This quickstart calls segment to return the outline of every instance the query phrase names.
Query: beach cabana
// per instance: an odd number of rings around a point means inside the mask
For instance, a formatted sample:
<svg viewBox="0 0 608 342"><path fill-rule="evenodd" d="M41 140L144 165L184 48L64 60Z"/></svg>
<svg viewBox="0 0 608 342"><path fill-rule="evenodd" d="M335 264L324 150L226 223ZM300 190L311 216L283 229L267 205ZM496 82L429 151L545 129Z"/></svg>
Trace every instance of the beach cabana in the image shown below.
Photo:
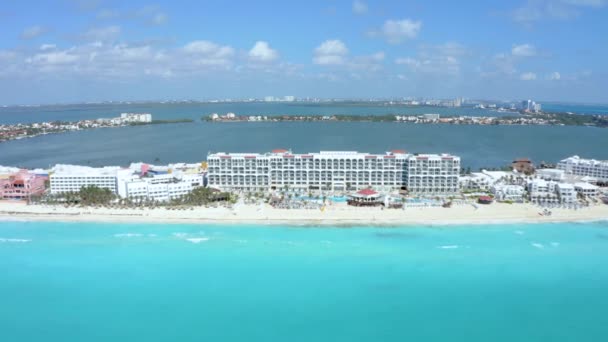
<svg viewBox="0 0 608 342"><path fill-rule="evenodd" d="M480 196L478 199L478 203L481 204L491 204L493 202L493 198L489 196Z"/></svg>
<svg viewBox="0 0 608 342"><path fill-rule="evenodd" d="M382 196L377 192L370 188L366 188L348 196L347 204L355 206L376 206L383 205Z"/></svg>

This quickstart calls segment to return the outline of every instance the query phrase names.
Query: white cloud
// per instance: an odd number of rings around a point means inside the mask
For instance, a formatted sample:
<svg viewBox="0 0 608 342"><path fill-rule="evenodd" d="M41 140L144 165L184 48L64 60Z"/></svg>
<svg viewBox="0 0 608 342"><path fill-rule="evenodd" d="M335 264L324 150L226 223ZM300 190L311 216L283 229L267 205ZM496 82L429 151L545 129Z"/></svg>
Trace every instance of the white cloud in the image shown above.
<svg viewBox="0 0 608 342"><path fill-rule="evenodd" d="M532 23L545 19L564 20L569 20L580 16L583 10L602 7L606 4L606 0L528 0L525 4L517 8L510 13L511 18L516 22L529 27Z"/></svg>
<svg viewBox="0 0 608 342"><path fill-rule="evenodd" d="M561 74L558 72L551 72L547 77L547 79L553 81L557 81L561 79Z"/></svg>
<svg viewBox="0 0 608 342"><path fill-rule="evenodd" d="M353 13L358 14L366 14L368 11L368 7L366 3L360 0L355 0L352 5L352 9Z"/></svg>
<svg viewBox="0 0 608 342"><path fill-rule="evenodd" d="M511 52L513 56L520 57L532 57L537 55L537 53L536 49L533 45L529 44L523 44L521 45L514 45Z"/></svg>
<svg viewBox="0 0 608 342"><path fill-rule="evenodd" d="M92 28L80 35L81 38L86 41L108 41L116 39L120 35L121 31L120 26L114 25L105 27L97 28Z"/></svg>
<svg viewBox="0 0 608 342"><path fill-rule="evenodd" d="M146 6L137 11L135 15L140 18L146 23L152 25L162 25L167 23L169 18L167 14L162 11L159 6Z"/></svg>
<svg viewBox="0 0 608 342"><path fill-rule="evenodd" d="M43 51L49 50L53 50L56 49L56 45L54 44L42 44L39 49Z"/></svg>
<svg viewBox="0 0 608 342"><path fill-rule="evenodd" d="M36 26L32 26L27 28L23 30L20 36L22 39L26 39L27 40L36 38L48 32L48 31L49 30L44 27L37 25Z"/></svg>
<svg viewBox="0 0 608 342"><path fill-rule="evenodd" d="M168 15L164 13L155 13L151 19L151 23L155 24L156 25L160 25L165 24L168 20Z"/></svg>
<svg viewBox="0 0 608 342"><path fill-rule="evenodd" d="M250 51L249 49L248 55L249 59L254 62L267 63L272 62L277 60L279 56L277 51L271 48L267 42L263 41L257 41L254 45Z"/></svg>
<svg viewBox="0 0 608 342"><path fill-rule="evenodd" d="M346 46L342 41L338 40L327 40L316 48L315 48L313 60L314 63L320 65L340 65L346 63L346 57L349 51Z"/></svg>
<svg viewBox="0 0 608 342"><path fill-rule="evenodd" d="M195 63L204 66L229 66L232 62L232 58L234 55L234 48L227 46L222 46L209 41L204 41L194 41L189 43L183 47L183 51L194 58Z"/></svg>
<svg viewBox="0 0 608 342"><path fill-rule="evenodd" d="M79 56L74 54L68 50L63 51L57 51L40 53L26 59L26 64L35 64L43 66L64 65L73 63L79 60Z"/></svg>
<svg viewBox="0 0 608 342"><path fill-rule="evenodd" d="M524 81L532 81L537 79L537 75L535 73L531 72L525 72L527 73L522 73L519 78Z"/></svg>
<svg viewBox="0 0 608 342"><path fill-rule="evenodd" d="M454 76L460 74L461 70L461 58L469 54L466 48L461 44L454 42L448 42L448 43L436 45L426 45L420 47L416 57L403 57L395 59L395 64L405 66L411 72L416 72L433 74L448 75Z"/></svg>
<svg viewBox="0 0 608 342"><path fill-rule="evenodd" d="M118 11L109 9L101 9L97 14L97 18L100 19L112 19L116 18L120 16L120 14Z"/></svg>
<svg viewBox="0 0 608 342"><path fill-rule="evenodd" d="M377 31L371 32L371 36L380 36L387 40L388 43L393 44L399 44L408 40L413 39L417 37L421 29L422 25L422 21L415 21L408 19L401 20L387 20L384 24L379 32Z"/></svg>
<svg viewBox="0 0 608 342"><path fill-rule="evenodd" d="M601 7L605 5L606 4L606 0L562 0L563 3L572 5L577 6L599 7Z"/></svg>
<svg viewBox="0 0 608 342"><path fill-rule="evenodd" d="M352 58L353 59L346 64L352 70L356 70L360 72L366 71L368 72L372 72L380 70L383 68L383 63L386 57L384 51L380 51L373 54L364 56L359 56ZM364 75L357 74L357 77L361 78Z"/></svg>

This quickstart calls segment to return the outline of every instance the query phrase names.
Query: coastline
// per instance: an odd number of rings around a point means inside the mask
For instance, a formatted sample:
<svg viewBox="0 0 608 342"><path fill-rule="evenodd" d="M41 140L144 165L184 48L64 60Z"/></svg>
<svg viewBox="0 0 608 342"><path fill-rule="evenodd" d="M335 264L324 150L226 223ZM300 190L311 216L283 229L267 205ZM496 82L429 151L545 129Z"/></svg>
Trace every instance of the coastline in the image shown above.
<svg viewBox="0 0 608 342"><path fill-rule="evenodd" d="M530 204L507 204L497 203L487 206L478 206L478 210L472 206L464 205L447 208L434 207L410 208L403 210L372 208L355 208L342 204L336 204L323 211L300 209L275 209L268 205L236 205L234 209L222 208L196 208L192 210L169 210L165 208L147 209L120 209L64 207L60 206L28 205L18 202L0 202L0 221L75 222L104 223L151 223L174 224L220 224L243 225L250 224L274 226L278 225L301 226L329 226L340 227L363 226L393 227L398 226L440 226L463 225L515 224L591 222L608 220L608 205L595 205L580 210L562 209L552 209L552 216L539 216L540 208Z"/></svg>

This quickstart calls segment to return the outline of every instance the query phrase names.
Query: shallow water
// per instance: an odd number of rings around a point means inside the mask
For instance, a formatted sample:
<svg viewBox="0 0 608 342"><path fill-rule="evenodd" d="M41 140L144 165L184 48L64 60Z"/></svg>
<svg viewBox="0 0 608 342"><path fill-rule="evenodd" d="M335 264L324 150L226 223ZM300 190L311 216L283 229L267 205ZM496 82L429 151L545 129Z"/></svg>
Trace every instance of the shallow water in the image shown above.
<svg viewBox="0 0 608 342"><path fill-rule="evenodd" d="M604 341L608 335L608 296L605 290L608 286L608 223L374 228L361 227L348 229L266 226L105 224L2 222L0 226L0 341L8 341L316 341Z"/></svg>

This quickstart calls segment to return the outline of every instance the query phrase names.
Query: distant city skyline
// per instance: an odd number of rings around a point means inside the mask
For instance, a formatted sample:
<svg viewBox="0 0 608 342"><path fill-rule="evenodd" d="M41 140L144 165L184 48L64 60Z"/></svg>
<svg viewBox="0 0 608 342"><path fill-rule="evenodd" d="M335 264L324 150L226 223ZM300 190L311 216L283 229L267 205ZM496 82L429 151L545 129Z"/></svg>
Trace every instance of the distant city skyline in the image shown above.
<svg viewBox="0 0 608 342"><path fill-rule="evenodd" d="M461 98L517 101L531 99L540 102L608 103L608 68L605 62L608 51L605 38L608 34L608 0L517 0L500 2L472 1L382 1L348 0L278 3L274 1L234 1L228 7L224 1L180 1L178 5L167 0L122 2L114 0L26 0L4 4L0 12L0 105L187 99L200 100L216 99L279 98L290 96L297 98Z"/></svg>

